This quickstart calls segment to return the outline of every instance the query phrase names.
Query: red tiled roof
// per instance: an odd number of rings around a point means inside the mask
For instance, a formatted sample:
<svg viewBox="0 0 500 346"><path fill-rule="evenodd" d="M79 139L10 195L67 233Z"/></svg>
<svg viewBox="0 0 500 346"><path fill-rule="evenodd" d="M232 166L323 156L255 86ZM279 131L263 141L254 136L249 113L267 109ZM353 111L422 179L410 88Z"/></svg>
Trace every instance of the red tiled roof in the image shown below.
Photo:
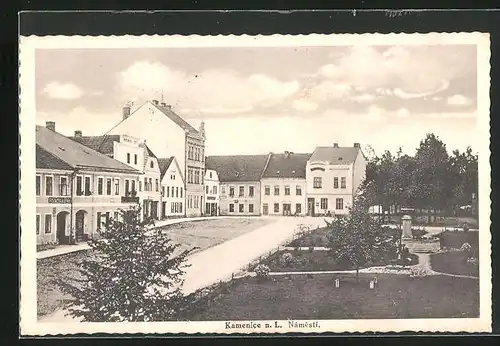
<svg viewBox="0 0 500 346"><path fill-rule="evenodd" d="M311 154L301 153L293 153L291 152L287 154L276 154L272 153L266 168L262 175L262 178L306 178L306 165L308 160L311 156Z"/></svg>
<svg viewBox="0 0 500 346"><path fill-rule="evenodd" d="M161 105L160 103L156 104L153 102L150 103L155 106L158 109L170 119L180 127L186 130L190 133L199 135L199 132L191 125L181 117L170 109L171 108Z"/></svg>
<svg viewBox="0 0 500 346"><path fill-rule="evenodd" d="M251 181L259 181L269 155L235 155L231 156L206 156L205 168L214 170L218 173L219 179L222 182Z"/></svg>
<svg viewBox="0 0 500 346"><path fill-rule="evenodd" d="M72 140L82 144L90 148L108 156L113 155L113 142L120 142L120 135L104 135L102 136L73 136L68 138Z"/></svg>

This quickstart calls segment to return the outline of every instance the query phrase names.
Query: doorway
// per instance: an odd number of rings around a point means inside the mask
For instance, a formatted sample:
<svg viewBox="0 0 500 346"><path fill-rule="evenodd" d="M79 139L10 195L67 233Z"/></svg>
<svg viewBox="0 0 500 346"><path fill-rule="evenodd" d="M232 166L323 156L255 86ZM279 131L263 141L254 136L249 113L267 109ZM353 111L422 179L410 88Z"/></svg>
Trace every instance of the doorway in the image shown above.
<svg viewBox="0 0 500 346"><path fill-rule="evenodd" d="M59 244L61 245L65 244L69 244L69 238L66 234L66 229L67 229L69 213L65 211L63 211L57 214L57 239Z"/></svg>
<svg viewBox="0 0 500 346"><path fill-rule="evenodd" d="M284 216L288 216L291 215L291 204L287 203L283 203L283 214Z"/></svg>
<svg viewBox="0 0 500 346"><path fill-rule="evenodd" d="M308 198L308 215L310 216L314 216L315 214L315 199L313 198Z"/></svg>
<svg viewBox="0 0 500 346"><path fill-rule="evenodd" d="M84 210L80 210L76 213L75 220L75 238L76 242L80 242L86 240L85 232L87 228L87 217L88 213Z"/></svg>
<svg viewBox="0 0 500 346"><path fill-rule="evenodd" d="M263 204L263 215L268 215L269 213L269 208L268 204Z"/></svg>

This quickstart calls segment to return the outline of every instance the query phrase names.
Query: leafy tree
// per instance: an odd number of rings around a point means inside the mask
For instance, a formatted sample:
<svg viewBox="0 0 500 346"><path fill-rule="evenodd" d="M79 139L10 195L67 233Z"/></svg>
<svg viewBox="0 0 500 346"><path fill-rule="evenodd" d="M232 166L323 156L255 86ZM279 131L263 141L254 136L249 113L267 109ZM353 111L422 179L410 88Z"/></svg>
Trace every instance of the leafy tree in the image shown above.
<svg viewBox="0 0 500 346"><path fill-rule="evenodd" d="M177 250L179 244L172 244L170 240L159 232L152 232L146 227L147 223L140 220L140 207L134 207L130 209L121 211L121 220L111 220L98 231L98 238L88 241L91 249L88 255L82 262L77 270L79 276L71 282L58 280L59 287L74 298L68 305L70 314L76 317L83 317L83 321L92 322L143 321L163 321L176 314L186 302L182 291L184 269L188 266L185 262L186 257L194 249L181 251Z"/></svg>
<svg viewBox="0 0 500 346"><path fill-rule="evenodd" d="M381 226L381 221L377 220L370 215L368 211L370 203L363 195L356 198L350 210L350 213L344 218L335 218L330 225L331 229L328 236L331 249L331 253L338 262L348 263L356 269L356 280L359 281L359 269L365 265L372 263L386 257L389 253L394 253L397 247L397 234Z"/></svg>

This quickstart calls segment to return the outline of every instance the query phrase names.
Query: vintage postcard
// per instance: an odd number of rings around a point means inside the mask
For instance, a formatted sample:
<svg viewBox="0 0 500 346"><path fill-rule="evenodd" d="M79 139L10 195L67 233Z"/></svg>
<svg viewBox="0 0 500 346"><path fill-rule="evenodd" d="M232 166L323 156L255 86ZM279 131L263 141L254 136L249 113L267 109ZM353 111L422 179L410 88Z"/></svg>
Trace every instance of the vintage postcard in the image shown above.
<svg viewBox="0 0 500 346"><path fill-rule="evenodd" d="M84 333L231 333L420 332L487 332L491 330L490 196L489 131L490 46L488 33L229 36L61 36L20 38L20 218L20 326L22 335L48 335Z"/></svg>

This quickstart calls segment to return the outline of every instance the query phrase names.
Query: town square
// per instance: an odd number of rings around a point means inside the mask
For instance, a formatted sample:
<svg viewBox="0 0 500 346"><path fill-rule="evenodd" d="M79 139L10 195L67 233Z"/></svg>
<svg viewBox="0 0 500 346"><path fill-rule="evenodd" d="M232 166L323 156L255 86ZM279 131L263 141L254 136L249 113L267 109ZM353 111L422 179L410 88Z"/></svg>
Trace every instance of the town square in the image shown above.
<svg viewBox="0 0 500 346"><path fill-rule="evenodd" d="M484 131L488 121L482 86L485 74L478 66L488 57L484 50L487 39L478 35L435 34L430 44L421 36L404 41L394 36L353 37L351 42L336 36L320 45L303 40L235 38L206 47L202 37L188 41L182 37L157 45L131 40L127 44L93 47L90 40L83 46L42 48L33 49L34 84L28 93L37 105L31 108L30 149L32 154L31 197L29 239L33 282L29 309L37 326L55 331L58 327L117 322L208 323L218 323L213 332L333 331L331 321L378 321L433 320L462 328L470 321L486 321L485 295L489 287L489 154Z"/></svg>

